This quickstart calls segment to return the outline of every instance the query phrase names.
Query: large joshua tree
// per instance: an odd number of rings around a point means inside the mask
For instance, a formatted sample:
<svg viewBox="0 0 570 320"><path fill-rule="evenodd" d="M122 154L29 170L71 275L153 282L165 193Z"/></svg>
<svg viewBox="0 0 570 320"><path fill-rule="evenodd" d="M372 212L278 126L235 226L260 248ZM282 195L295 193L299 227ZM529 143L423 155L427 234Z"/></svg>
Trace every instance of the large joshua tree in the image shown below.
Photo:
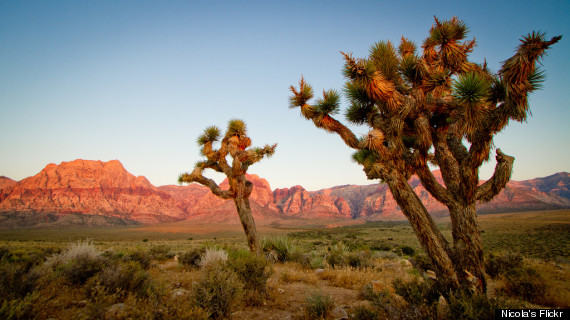
<svg viewBox="0 0 570 320"><path fill-rule="evenodd" d="M298 88L291 86L290 108L300 107L302 116L314 123L316 127L338 134L348 146L356 150L352 158L363 167L368 179L379 179L388 185L395 199L412 226L424 250L430 257L439 281L449 290L475 286L480 293L486 290L483 249L476 211L476 201L489 201L501 191L510 179L514 158L496 149L496 164L493 177L479 186L478 172L481 165L489 159L493 143L493 136L505 128L511 120L524 122L530 112L527 95L540 87L544 74L536 65L547 49L562 38L557 36L547 41L544 34L534 32L524 37L514 55L505 61L498 73L492 73L485 63L479 64L468 61L468 55L475 47L475 40L463 41L468 31L466 24L456 18L446 21L436 20L423 44L421 53L417 53L415 44L402 36L398 49L389 42L379 42L373 45L367 58L357 59L350 54L342 53L345 59L344 74L347 79L344 90L349 102L345 115L349 123L369 126L369 134L359 138L348 128L333 117L340 109L340 92L333 90L323 91L323 97L309 104L314 91L302 78ZM416 173L429 193L449 209L452 227L452 245L447 241L407 181ZM440 185L433 175L428 164L439 166L444 183Z"/></svg>
<svg viewBox="0 0 570 320"><path fill-rule="evenodd" d="M253 184L245 178L246 172L250 166L264 158L273 155L277 144L266 145L262 148L250 148L252 140L248 137L245 122L238 119L229 120L226 132L221 141L218 149L213 149L213 144L220 140L220 131L216 126L211 126L205 129L203 134L198 137L197 142L201 148L202 155L207 159L197 162L194 169L191 173L184 173L179 176L179 183L189 183L196 182L209 188L213 194L223 199L233 199L251 251L255 252L259 251L259 243L249 201L249 197L253 189ZM222 190L214 180L204 177L203 172L207 168L224 174L228 177L229 190ZM227 159L228 155L233 159L230 164Z"/></svg>

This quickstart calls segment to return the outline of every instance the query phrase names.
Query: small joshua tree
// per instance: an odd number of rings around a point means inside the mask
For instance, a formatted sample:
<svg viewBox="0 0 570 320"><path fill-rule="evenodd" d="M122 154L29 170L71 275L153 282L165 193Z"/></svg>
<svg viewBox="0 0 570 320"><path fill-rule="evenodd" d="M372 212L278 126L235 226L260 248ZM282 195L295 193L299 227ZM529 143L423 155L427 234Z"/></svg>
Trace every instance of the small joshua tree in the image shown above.
<svg viewBox="0 0 570 320"><path fill-rule="evenodd" d="M388 185L395 199L412 226L423 248L431 259L439 281L448 289L476 287L481 293L486 290L483 263L483 249L476 211L476 201L489 201L501 191L510 179L514 158L496 149L496 167L492 178L479 186L479 166L489 159L494 136L505 128L511 120L523 122L530 112L527 95L539 88L544 75L536 65L549 47L560 40L561 36L546 40L544 34L534 32L524 37L515 54L504 62L498 73L492 73L485 64L480 65L469 61L468 56L475 46L475 40L462 42L468 30L467 26L457 18L442 22L437 18L422 46L423 52L418 54L414 43L404 38L397 49L389 42L380 42L372 46L369 57L359 60L343 52L345 60L344 74L347 80L344 90L350 104L345 114L348 121L354 124L369 126L370 132L360 139L348 128L333 117L340 109L340 93L334 90L324 91L323 96L312 105L307 103L313 96L313 89L302 78L298 88L291 87L290 107L300 107L302 116L314 123L316 127L338 134L348 146L356 150L353 159L362 166L369 179L379 179ZM453 246L449 244L408 182L415 173L433 197L448 207L452 225ZM428 167L430 163L439 166L444 184L438 182Z"/></svg>
<svg viewBox="0 0 570 320"><path fill-rule="evenodd" d="M203 134L198 137L197 142L202 147L201 152L207 160L197 162L192 172L181 174L178 179L179 183L189 183L196 182L210 188L213 194L223 199L233 199L251 251L255 252L259 251L259 243L249 201L249 197L253 189L253 185L245 176L249 166L274 153L277 144L267 145L262 148L250 148L251 140L247 135L246 125L244 121L237 119L229 120L226 133L221 141L219 149L213 149L213 143L219 141L220 131L217 127L211 126L205 129ZM223 190L211 179L204 177L202 173L206 169L211 169L226 175L229 182L229 190ZM227 158L228 154L233 160L229 165Z"/></svg>

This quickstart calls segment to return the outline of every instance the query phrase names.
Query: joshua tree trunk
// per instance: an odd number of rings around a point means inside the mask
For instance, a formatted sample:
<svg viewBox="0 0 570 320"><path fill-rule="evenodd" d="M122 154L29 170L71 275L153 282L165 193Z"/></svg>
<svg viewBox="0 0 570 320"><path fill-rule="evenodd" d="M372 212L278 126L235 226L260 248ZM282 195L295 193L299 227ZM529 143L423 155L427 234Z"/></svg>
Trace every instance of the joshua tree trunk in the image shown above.
<svg viewBox="0 0 570 320"><path fill-rule="evenodd" d="M429 256L440 281L450 288L457 288L459 284L451 254L451 250L445 238L435 224L432 218L419 198L413 190L402 174L396 171L393 171L384 176L386 181L396 201L411 225L423 249Z"/></svg>
<svg viewBox="0 0 570 320"><path fill-rule="evenodd" d="M483 248L480 230L477 220L476 208L475 204L469 204L471 205L454 207L450 208L450 215L452 218L452 234L454 245L454 252L453 257L455 264L455 270L458 275L463 275L459 278L463 287L476 289L482 292L486 292L486 282L484 272L484 259ZM465 272L468 272L478 280L477 283L473 283L474 279Z"/></svg>
<svg viewBox="0 0 570 320"><path fill-rule="evenodd" d="M247 238L248 244L251 252L259 252L259 243L255 223L252 214L249 201L247 198L241 197L236 197L234 200L240 220Z"/></svg>

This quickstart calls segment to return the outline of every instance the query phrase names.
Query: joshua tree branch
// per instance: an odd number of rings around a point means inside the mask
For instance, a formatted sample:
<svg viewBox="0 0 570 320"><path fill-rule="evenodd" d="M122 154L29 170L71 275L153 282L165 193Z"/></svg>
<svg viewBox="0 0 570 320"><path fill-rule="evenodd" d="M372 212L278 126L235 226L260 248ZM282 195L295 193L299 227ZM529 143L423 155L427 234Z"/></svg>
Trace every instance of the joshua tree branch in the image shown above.
<svg viewBox="0 0 570 320"><path fill-rule="evenodd" d="M514 159L514 157L502 153L500 149L496 149L496 155L497 165L495 166L495 170L493 176L487 181L481 185L477 189L476 196L477 200L484 201L490 201L504 189L511 177Z"/></svg>
<svg viewBox="0 0 570 320"><path fill-rule="evenodd" d="M234 198L233 193L229 190L223 190L218 186L214 180L207 178L202 175L202 169L197 167L190 174L186 173L180 175L179 179L179 183L190 183L195 182L205 186L209 188L212 192L212 193L221 198L226 199L230 199Z"/></svg>
<svg viewBox="0 0 570 320"><path fill-rule="evenodd" d="M417 168L416 167L416 172L422 184L435 199L448 206L453 203L453 198L450 192L436 180L426 163L424 163Z"/></svg>

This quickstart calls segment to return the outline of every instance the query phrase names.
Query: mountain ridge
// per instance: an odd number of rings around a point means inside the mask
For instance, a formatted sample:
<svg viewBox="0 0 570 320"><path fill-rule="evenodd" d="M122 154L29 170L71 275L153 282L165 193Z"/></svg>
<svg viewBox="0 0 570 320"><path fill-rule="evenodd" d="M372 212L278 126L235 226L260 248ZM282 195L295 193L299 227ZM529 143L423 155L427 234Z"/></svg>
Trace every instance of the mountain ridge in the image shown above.
<svg viewBox="0 0 570 320"><path fill-rule="evenodd" d="M49 221L53 222L66 215L77 215L74 219L68 217L67 221L81 221L88 224L153 223L176 221L188 219L199 221L239 223L233 202L216 197L204 186L193 184L186 186L169 185L155 187L144 177L131 175L118 160L102 161L77 159L59 164L49 164L36 175L17 181L4 176L0 176L0 212L4 217L15 214L33 225L34 217L46 217L50 215ZM276 220L294 218L323 218L379 220L401 220L405 218L385 184L357 185L343 185L309 192L299 185L288 188L271 189L269 181L251 173L247 176L254 186L250 199L253 214L257 224L271 223ZM478 204L478 212L487 213L570 208L570 173L562 172L542 178L509 182L504 189L492 202ZM447 208L432 198L415 175L409 182L431 214L435 216L447 215ZM434 171L435 178L442 182L440 171ZM228 188L227 178L220 184L220 188ZM0 226L10 224L0 220ZM84 219L91 215L94 219Z"/></svg>

